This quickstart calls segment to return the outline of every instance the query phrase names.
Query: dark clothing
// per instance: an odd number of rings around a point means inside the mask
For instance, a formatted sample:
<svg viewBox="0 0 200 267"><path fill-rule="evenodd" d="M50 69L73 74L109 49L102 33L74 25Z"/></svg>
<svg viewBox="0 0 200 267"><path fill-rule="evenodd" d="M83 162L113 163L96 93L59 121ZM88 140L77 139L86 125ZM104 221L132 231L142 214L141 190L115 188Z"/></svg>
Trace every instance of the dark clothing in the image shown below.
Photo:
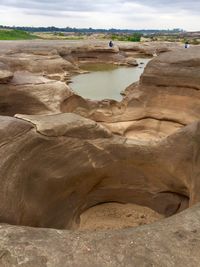
<svg viewBox="0 0 200 267"><path fill-rule="evenodd" d="M109 43L109 47L113 47L113 42L111 40Z"/></svg>
<svg viewBox="0 0 200 267"><path fill-rule="evenodd" d="M189 48L189 43L187 42L185 42L185 48Z"/></svg>

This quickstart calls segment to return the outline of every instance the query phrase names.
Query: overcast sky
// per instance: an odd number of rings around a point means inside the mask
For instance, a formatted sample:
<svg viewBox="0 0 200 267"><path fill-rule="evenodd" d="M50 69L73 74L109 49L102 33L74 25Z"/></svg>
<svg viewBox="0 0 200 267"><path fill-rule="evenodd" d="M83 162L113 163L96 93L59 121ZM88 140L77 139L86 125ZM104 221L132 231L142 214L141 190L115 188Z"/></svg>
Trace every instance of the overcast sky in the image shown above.
<svg viewBox="0 0 200 267"><path fill-rule="evenodd" d="M0 0L0 25L31 26L38 26L77 27L81 28L86 27L101 28L110 29L108 28L131 29L164 29L181 28L187 30L200 30L200 0L127 0L103 0L101 1L89 0L22 0Z"/></svg>

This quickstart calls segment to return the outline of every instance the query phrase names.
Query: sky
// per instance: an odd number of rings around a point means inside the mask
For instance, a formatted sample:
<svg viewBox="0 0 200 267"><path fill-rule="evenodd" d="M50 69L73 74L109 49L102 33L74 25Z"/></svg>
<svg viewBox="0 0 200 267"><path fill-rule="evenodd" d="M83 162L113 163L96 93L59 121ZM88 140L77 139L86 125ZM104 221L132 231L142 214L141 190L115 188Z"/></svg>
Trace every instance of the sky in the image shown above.
<svg viewBox="0 0 200 267"><path fill-rule="evenodd" d="M104 0L100 1L90 0L21 0L0 0L0 25L14 26L54 26L58 27L97 28L101 28L108 29L112 28L125 29L168 29L179 28L190 31L200 31L200 0L127 0Z"/></svg>

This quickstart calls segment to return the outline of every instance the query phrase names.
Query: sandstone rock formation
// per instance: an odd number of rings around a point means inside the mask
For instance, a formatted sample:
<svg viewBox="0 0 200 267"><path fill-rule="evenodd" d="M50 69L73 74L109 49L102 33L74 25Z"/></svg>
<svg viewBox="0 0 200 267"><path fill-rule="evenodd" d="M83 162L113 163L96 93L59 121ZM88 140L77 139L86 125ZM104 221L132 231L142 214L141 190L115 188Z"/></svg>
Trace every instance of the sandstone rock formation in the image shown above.
<svg viewBox="0 0 200 267"><path fill-rule="evenodd" d="M72 94L67 85L59 81L51 80L44 77L40 75L35 75L29 72L25 71L14 72L13 78L5 84L0 84L0 115L6 115L13 116L17 113L32 114L51 114L60 112L60 106L62 102Z"/></svg>
<svg viewBox="0 0 200 267"><path fill-rule="evenodd" d="M6 83L12 79L13 75L13 74L10 70L4 63L0 62L0 83Z"/></svg>
<svg viewBox="0 0 200 267"><path fill-rule="evenodd" d="M80 65L84 62L97 62L102 61L111 62L117 64L132 64L136 61L129 62L126 56L122 55L117 46L111 49L105 44L98 45L94 44L86 45L84 44L72 47L63 42L59 45L57 42L44 45L43 43L16 42L14 47L12 47L12 43L8 42L7 47L0 44L0 115L7 115L12 116L17 113L32 114L50 114L62 112L62 106L66 99L73 95L66 83L70 79L70 75L77 72L81 72Z"/></svg>
<svg viewBox="0 0 200 267"><path fill-rule="evenodd" d="M200 230L199 224L200 216L200 179L199 175L200 153L200 119L199 115L200 63L200 47L185 50L166 44L142 44L119 44L110 50L106 43L90 44L36 41L31 43L25 42L8 43L7 46L0 44L0 130L0 266L12 267L17 266L29 267L100 266L186 266L195 267L199 266ZM93 101L85 99L71 91L65 82L69 80L71 74L81 71L80 66L85 62L109 61L115 64L126 64L134 63L133 56L157 54L167 52L149 62L139 82L128 87L124 92L124 97L121 103L113 100ZM132 203L149 208L165 218L153 224L129 229L83 232L79 231L80 216L90 208L102 203Z"/></svg>
<svg viewBox="0 0 200 267"><path fill-rule="evenodd" d="M200 220L199 204L182 213L151 225L138 227L139 228L126 229L115 231L89 232L83 233L67 231L24 227L20 227L5 225L0 225L1 243L1 255L0 262L2 266L15 267L13 266L34 267L58 267L73 266L80 267L84 266L91 267L98 266L115 267L128 266L126 267L150 266L183 267L181 266L195 267L199 266L200 232L199 220Z"/></svg>
<svg viewBox="0 0 200 267"><path fill-rule="evenodd" d="M2 222L16 224L45 227L62 228L70 228L75 226L81 213L86 209L99 203L113 201L125 203L135 203L149 207L167 216L171 215L187 207L195 203L199 201L198 162L199 145L198 141L200 128L199 123L187 127L157 144L144 143L113 135L99 124L74 114L63 114L44 116L16 115L21 119L1 116L1 199L0 213Z"/></svg>
<svg viewBox="0 0 200 267"><path fill-rule="evenodd" d="M181 49L163 54L149 62L140 80L139 84L134 84L127 88L124 93L124 99L119 103L113 100L102 101L95 104L81 99L76 96L72 96L61 105L64 112L70 111L103 123L106 127L114 133L122 135L130 138L138 136L140 138L144 139L145 136L155 140L165 137L174 132L178 129L200 118L199 115L200 104L199 100L200 68L200 47L196 47L188 50Z"/></svg>
<svg viewBox="0 0 200 267"><path fill-rule="evenodd" d="M61 114L46 116L33 116L19 115L15 118L0 116L1 127L0 136L1 161L0 170L1 185L0 218L3 223L53 228L75 228L79 221L80 214L89 207L104 202L116 201L122 203L131 202L147 206L167 216L172 215L198 202L200 197L199 192L199 144L200 126L199 122L183 128L175 134L156 144L152 145L113 135L100 125L92 121L73 114ZM179 215L148 226L127 230L91 233L84 233L22 227L4 225L0 226L1 236L1 254L0 263L4 266L15 266L22 263L26 266L47 266L47 261L49 266L82 266L83 262L87 266L103 265L108 266L142 266L146 264L158 266L181 266L184 257L186 265L189 251L199 247L198 231L199 223L199 207L194 207ZM190 265L184 266L195 266L198 256L190 258ZM180 252L177 247L182 247ZM99 257L94 256L98 253Z"/></svg>
<svg viewBox="0 0 200 267"><path fill-rule="evenodd" d="M155 51L173 49L173 47L169 48L168 44L160 44L156 45L145 44L141 46L133 44L125 44L117 43L113 48L109 48L106 42L97 43L93 42L85 43L74 43L72 45L63 41L59 41L55 42L51 41L37 41L33 42L16 42L14 47L12 42L8 42L7 46L0 43L0 60L4 65L0 65L0 69L5 73L5 63L11 71L6 74L10 78L2 78L6 84L0 86L1 97L0 110L0 115L13 115L17 113L32 114L46 114L72 111L81 115L100 121L103 116L103 121L108 122L114 121L107 117L104 119L106 113L114 113L109 111L114 109L118 114L122 113L117 109L123 110L126 105L126 101L120 105L107 102L108 112L104 109L104 102L101 103L86 101L75 95L69 89L64 82L70 81L70 75L81 71L80 67L83 63L100 62L112 63L120 65L138 65L134 58L137 54L144 55L152 55ZM74 99L79 100L89 106L89 110L82 107L80 103L72 109L71 102L75 103ZM56 98L55 102L57 107L55 109L52 98ZM103 106L103 111L98 108ZM64 105L70 101L70 105ZM21 104L26 102L26 106ZM74 97L69 99L73 95Z"/></svg>

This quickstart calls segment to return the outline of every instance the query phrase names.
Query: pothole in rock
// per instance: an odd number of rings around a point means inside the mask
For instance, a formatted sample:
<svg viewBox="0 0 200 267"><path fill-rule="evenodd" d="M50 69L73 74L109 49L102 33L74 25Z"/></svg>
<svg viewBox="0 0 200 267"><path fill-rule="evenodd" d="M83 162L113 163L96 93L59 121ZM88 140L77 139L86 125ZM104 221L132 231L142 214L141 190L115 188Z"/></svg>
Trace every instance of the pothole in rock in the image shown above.
<svg viewBox="0 0 200 267"><path fill-rule="evenodd" d="M94 100L113 99L121 102L122 98L121 92L131 84L138 81L140 77L143 72L146 65L152 58L137 58L138 64L140 64L136 67L119 66L108 64L88 64L80 68L86 70L90 73L80 74L73 77L71 81L70 87L77 93L82 97Z"/></svg>
<svg viewBox="0 0 200 267"><path fill-rule="evenodd" d="M153 223L164 218L164 216L158 213L147 207L142 206L134 204L122 204L113 202L111 203L105 203L97 205L89 209L83 213L80 217L80 224L78 230L98 230L115 229L119 229L139 226L148 224Z"/></svg>

